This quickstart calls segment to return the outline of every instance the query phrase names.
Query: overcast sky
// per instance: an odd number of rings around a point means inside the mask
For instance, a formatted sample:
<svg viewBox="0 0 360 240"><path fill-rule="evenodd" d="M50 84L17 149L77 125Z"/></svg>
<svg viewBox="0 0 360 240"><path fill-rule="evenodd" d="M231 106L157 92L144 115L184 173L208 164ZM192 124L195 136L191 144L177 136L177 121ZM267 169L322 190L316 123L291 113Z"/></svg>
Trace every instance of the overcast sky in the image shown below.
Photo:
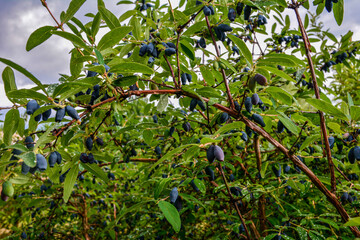
<svg viewBox="0 0 360 240"><path fill-rule="evenodd" d="M27 40L30 34L38 28L47 25L55 26L52 19L39 0L14 1L8 0L0 0L0 26L1 30L0 39L0 57L9 59L19 64L28 70L44 83L52 83L57 82L60 73L69 74L69 51L73 48L70 43L57 36L53 36L43 44L35 48L29 52L26 52L25 48ZM340 28L336 24L333 15L324 11L320 20L325 22L327 27L338 37L350 30L355 33L354 40L360 40L360 27L359 0L345 0L345 15L343 24ZM91 19L84 16L87 12L96 13L97 7L97 1L93 0L87 0L75 16L85 23ZM70 0L48 0L47 2L55 17L58 18L61 12L66 10ZM115 5L120 0L105 0L106 7L112 11L116 16L120 16L124 12L133 7L129 5ZM15 73L16 81L18 88L32 87L32 82L19 73ZM11 103L4 96L3 82L0 79L0 106L11 106ZM0 72L2 72L6 65L0 63ZM177 5L178 0L171 0L173 6ZM292 12L289 10L288 14L295 20Z"/></svg>

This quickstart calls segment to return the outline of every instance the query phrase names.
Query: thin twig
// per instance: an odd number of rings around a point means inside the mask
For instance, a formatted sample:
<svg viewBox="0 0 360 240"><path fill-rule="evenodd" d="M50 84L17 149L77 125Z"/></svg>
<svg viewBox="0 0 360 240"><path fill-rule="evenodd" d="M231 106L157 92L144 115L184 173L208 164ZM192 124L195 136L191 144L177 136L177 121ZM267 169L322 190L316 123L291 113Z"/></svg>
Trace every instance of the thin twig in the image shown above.
<svg viewBox="0 0 360 240"><path fill-rule="evenodd" d="M289 151L292 155L293 152L293 149L298 141L301 137L302 132L306 125L307 125L308 121L305 121L305 122L302 127L298 136L296 140L293 144L289 150Z"/></svg>
<svg viewBox="0 0 360 240"><path fill-rule="evenodd" d="M228 98L228 100L232 109L236 109L235 108L232 96L231 95L230 89L228 83L224 69L221 69L222 77L223 77L223 81L225 85L226 91ZM219 57L221 56L219 50L217 46L216 41L211 28L209 20L207 16L205 16L206 21L208 29L212 39L217 55L217 58L221 58Z"/></svg>
<svg viewBox="0 0 360 240"><path fill-rule="evenodd" d="M172 76L175 87L176 88L178 88L178 83L177 85L176 79L173 68L172 67L169 61L166 56L165 54L164 57L170 69L171 76Z"/></svg>

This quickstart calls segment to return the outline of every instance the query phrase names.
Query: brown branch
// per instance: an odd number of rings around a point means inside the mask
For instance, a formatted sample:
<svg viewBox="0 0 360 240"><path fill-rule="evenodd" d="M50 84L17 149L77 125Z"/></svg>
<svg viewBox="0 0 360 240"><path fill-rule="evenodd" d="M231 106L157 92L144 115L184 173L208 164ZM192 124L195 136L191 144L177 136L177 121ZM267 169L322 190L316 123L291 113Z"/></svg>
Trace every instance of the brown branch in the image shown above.
<svg viewBox="0 0 360 240"><path fill-rule="evenodd" d="M63 27L63 23L60 24L54 16L48 7L47 2L46 4L46 0L40 0L42 4L47 10L57 25L58 29L59 27L64 33L65 31L65 29ZM83 52L79 48L74 45L77 51L83 56L84 56ZM86 42L83 38L82 40L86 43ZM92 62L88 61L89 64L92 64L90 63Z"/></svg>
<svg viewBox="0 0 360 240"><path fill-rule="evenodd" d="M13 105L15 106L7 107L0 107L0 110L3 110L17 108L21 106Z"/></svg>
<svg viewBox="0 0 360 240"><path fill-rule="evenodd" d="M164 57L170 69L170 70L173 80L175 87L176 88L178 88L177 81L176 83L176 78L174 72L174 71L169 61L166 56L165 54Z"/></svg>
<svg viewBox="0 0 360 240"><path fill-rule="evenodd" d="M293 153L293 151L292 151L298 141L301 137L302 132L306 125L307 125L308 121L305 121L305 122L302 127L300 132L296 140L293 144L289 150L290 153Z"/></svg>
<svg viewBox="0 0 360 240"><path fill-rule="evenodd" d="M223 81L225 85L226 91L228 98L228 100L232 109L235 109L234 103L231 94L228 83L226 75L224 69L221 69L221 72L223 77ZM216 43L216 41L211 28L209 20L207 16L205 16L206 21L208 29L212 39L217 55L217 58L220 58L220 53Z"/></svg>
<svg viewBox="0 0 360 240"><path fill-rule="evenodd" d="M246 124L250 128L254 131L261 135L277 148L297 166L305 173L319 190L326 196L328 201L336 208L338 212L341 216L343 222L347 222L350 218L348 214L336 197L333 193L329 191L326 187L318 178L303 162L299 160L297 156L290 154L288 149L281 144L276 140L267 132L245 117L241 116L240 120ZM360 233L357 227L350 227L351 230L356 237L360 237ZM233 112L230 108L229 110Z"/></svg>
<svg viewBox="0 0 360 240"><path fill-rule="evenodd" d="M178 26L177 33L178 31L178 34L182 32L185 27L194 19L195 19L196 16L202 11L203 11L204 6L203 8L202 6L202 8L198 10L199 11L191 16L191 17L185 24ZM208 3L211 3L212 1L213 0L209 0Z"/></svg>
<svg viewBox="0 0 360 240"><path fill-rule="evenodd" d="M58 27L62 29L64 31L62 24L59 23L52 13L48 7L47 2L46 4L46 0L41 0L42 5L45 7L53 19L56 23Z"/></svg>
<svg viewBox="0 0 360 240"><path fill-rule="evenodd" d="M157 83L156 81L149 79L139 79L140 81L144 81L153 83L159 86L165 87L169 88L174 89L174 87L166 84L164 83Z"/></svg>
<svg viewBox="0 0 360 240"><path fill-rule="evenodd" d="M96 135L97 132L104 122L105 122L106 118L110 116L111 110L109 110L106 114L104 118L103 118L101 122L93 133L92 136Z"/></svg>
<svg viewBox="0 0 360 240"><path fill-rule="evenodd" d="M266 195L262 194L259 199L258 202L258 208L260 224L260 231L263 236L266 236L266 222L265 203L265 196ZM259 136L255 136L254 141L254 146L257 163L258 172L259 176L259 179L261 179L261 168L262 164L260 148L260 138Z"/></svg>
<svg viewBox="0 0 360 240"><path fill-rule="evenodd" d="M229 196L233 205L236 210L239 217L244 227L247 238L249 240L251 239L250 234L246 225L243 217L240 211L236 202L233 197L229 187L227 183L226 178L225 176L220 162L219 163L219 167L218 167L222 177L225 185L227 189L228 196Z"/></svg>
<svg viewBox="0 0 360 240"><path fill-rule="evenodd" d="M253 221L250 222L250 227L255 236L256 239L261 239L261 237L258 231L257 230L255 225Z"/></svg>
<svg viewBox="0 0 360 240"><path fill-rule="evenodd" d="M262 56L264 56L264 53L260 45L258 40L257 39L255 32L253 33L255 42L258 46Z"/></svg>
<svg viewBox="0 0 360 240"><path fill-rule="evenodd" d="M294 9L302 36L304 43L306 55L311 73L311 75L315 92L316 99L320 99L320 95L318 85L317 83L315 69L312 60L310 52L310 43L305 29L298 11L298 7L295 3L295 2L296 1L292 0L293 5L296 5ZM331 151L329 144L328 137L325 120L324 115L322 111L319 111L320 121L321 130L322 132L325 145L325 148L327 156L328 164L331 177L331 190L334 194L336 191L336 179L334 169L334 164L332 160Z"/></svg>
<svg viewBox="0 0 360 240"><path fill-rule="evenodd" d="M179 45L180 37L180 33L178 33L176 44L176 53L177 65L178 77L177 75L178 79L178 85L180 89L182 83L181 82L181 75L180 66L179 51Z"/></svg>

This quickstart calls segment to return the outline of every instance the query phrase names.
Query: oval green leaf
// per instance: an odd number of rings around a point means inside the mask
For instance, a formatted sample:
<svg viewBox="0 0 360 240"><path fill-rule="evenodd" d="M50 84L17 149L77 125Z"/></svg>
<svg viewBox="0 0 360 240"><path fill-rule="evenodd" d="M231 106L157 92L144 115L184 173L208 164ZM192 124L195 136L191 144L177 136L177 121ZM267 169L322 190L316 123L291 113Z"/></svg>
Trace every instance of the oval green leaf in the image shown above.
<svg viewBox="0 0 360 240"><path fill-rule="evenodd" d="M30 35L26 44L26 51L29 51L42 43L51 37L51 31L56 29L52 26L44 26L40 28L39 28L36 30Z"/></svg>
<svg viewBox="0 0 360 240"><path fill-rule="evenodd" d="M100 51L113 46L121 41L123 37L124 37L134 28L130 27L119 27L112 29L112 30L104 35L101 39L98 44L98 50L100 50Z"/></svg>
<svg viewBox="0 0 360 240"><path fill-rule="evenodd" d="M175 232L179 232L181 227L181 221L180 216L177 210L171 203L164 201L160 201L158 204L159 207L162 212L167 220L172 226Z"/></svg>

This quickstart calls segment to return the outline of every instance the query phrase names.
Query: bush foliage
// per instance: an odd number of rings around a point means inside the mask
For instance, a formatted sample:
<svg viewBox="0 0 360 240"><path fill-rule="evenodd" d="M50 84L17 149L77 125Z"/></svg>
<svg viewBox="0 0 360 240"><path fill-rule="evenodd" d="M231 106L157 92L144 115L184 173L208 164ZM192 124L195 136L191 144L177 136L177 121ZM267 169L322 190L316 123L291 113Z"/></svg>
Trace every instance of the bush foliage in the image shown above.
<svg viewBox="0 0 360 240"><path fill-rule="evenodd" d="M27 51L55 38L63 38L71 42L70 75L61 74L58 83L46 85L27 70L7 58L0 58L1 62L7 65L2 74L6 95L13 104L6 112L0 144L1 208L0 220L4 238L13 239L267 239L353 239L358 236L359 174L360 149L357 145L360 104L357 88L359 61L357 57L359 42L353 41L351 31L337 39L318 19L319 14L333 14L337 24L342 25L344 0L315 0L311 1L259 0L222 1L180 0L179 6L158 1L119 1L118 8L125 4L134 8L117 17L99 0L96 14L85 14L90 21L82 22L74 16L86 0L72 0L67 10L54 17L55 26L43 26L31 34L26 45ZM37 85L30 89L17 89L14 70L23 74ZM51 13L45 0L41 0L42 5ZM299 9L306 10L306 14L299 14Z"/></svg>

